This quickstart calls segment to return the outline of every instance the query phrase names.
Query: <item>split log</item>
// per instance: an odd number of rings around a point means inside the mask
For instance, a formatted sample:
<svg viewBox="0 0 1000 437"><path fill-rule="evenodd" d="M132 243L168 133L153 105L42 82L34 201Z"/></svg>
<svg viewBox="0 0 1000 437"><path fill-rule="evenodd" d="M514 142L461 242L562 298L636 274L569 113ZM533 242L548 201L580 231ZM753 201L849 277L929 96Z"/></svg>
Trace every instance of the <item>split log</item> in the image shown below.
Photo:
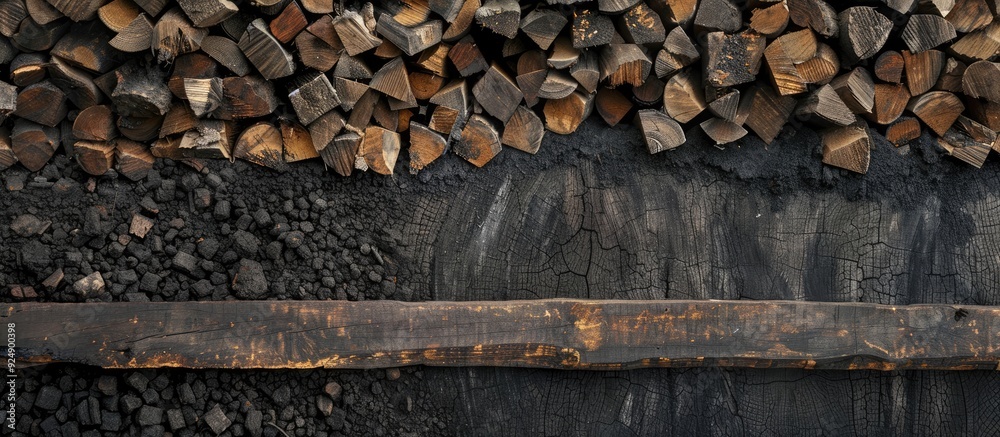
<svg viewBox="0 0 1000 437"><path fill-rule="evenodd" d="M207 36L202 40L201 48L203 52L238 76L245 76L250 73L250 65L248 60L240 49L237 43L227 38L219 36Z"/></svg>
<svg viewBox="0 0 1000 437"><path fill-rule="evenodd" d="M657 78L650 76L642 86L632 88L632 101L639 105L648 107L657 106L663 101L666 85Z"/></svg>
<svg viewBox="0 0 1000 437"><path fill-rule="evenodd" d="M439 43L442 35L442 22L438 20L433 20L409 27L400 24L387 14L383 14L379 19L377 30L380 35L393 44L409 56L413 56Z"/></svg>
<svg viewBox="0 0 1000 437"><path fill-rule="evenodd" d="M789 6L783 2L777 2L765 7L759 6L753 10L749 24L749 28L768 38L774 38L781 34L787 27L789 20Z"/></svg>
<svg viewBox="0 0 1000 437"><path fill-rule="evenodd" d="M768 87L753 87L748 89L746 97L749 107L745 124L759 136L766 144L770 144L775 140L795 108L796 102L794 98L787 96L782 96L775 93Z"/></svg>
<svg viewBox="0 0 1000 437"><path fill-rule="evenodd" d="M446 43L439 43L426 50L422 51L415 65L429 72L441 77L450 77L449 71L446 63L451 46Z"/></svg>
<svg viewBox="0 0 1000 437"><path fill-rule="evenodd" d="M256 19L248 26L246 32L237 44L248 60L252 63L265 79L271 80L291 76L295 71L295 64L292 56L270 32L262 19Z"/></svg>
<svg viewBox="0 0 1000 437"><path fill-rule="evenodd" d="M464 125L461 124L465 118L460 111L442 106L437 106L432 114L428 127L437 132L447 135L451 134L456 128L460 130Z"/></svg>
<svg viewBox="0 0 1000 437"><path fill-rule="evenodd" d="M658 14L644 2L637 2L634 6L621 16L620 25L621 33L627 42L635 44L652 44L661 45L665 40L666 34L666 30Z"/></svg>
<svg viewBox="0 0 1000 437"><path fill-rule="evenodd" d="M965 109L964 105L959 98L950 92L942 91L932 91L913 98L905 108L915 115L936 133L940 136L944 136Z"/></svg>
<svg viewBox="0 0 1000 437"><path fill-rule="evenodd" d="M28 13L24 3L25 2L11 1L0 2L0 34L9 38L18 32L19 27L28 17Z"/></svg>
<svg viewBox="0 0 1000 437"><path fill-rule="evenodd" d="M368 125L380 96L376 90L368 89L356 103L348 116L347 125L359 133L363 131Z"/></svg>
<svg viewBox="0 0 1000 437"><path fill-rule="evenodd" d="M878 12L875 7L859 6L854 6L841 11L838 16L839 28L839 40L846 59L849 64L872 57L879 52L887 40L892 29L892 23L887 17Z"/></svg>
<svg viewBox="0 0 1000 437"><path fill-rule="evenodd" d="M475 85L472 90L473 94L478 102L486 112L505 123L510 119L523 99L523 95L517 86L507 73L500 68L495 62L486 73Z"/></svg>
<svg viewBox="0 0 1000 437"><path fill-rule="evenodd" d="M610 44L616 32L612 20L608 16L600 14L590 10L579 10L574 13L571 36L572 46L577 49L602 46Z"/></svg>
<svg viewBox="0 0 1000 437"><path fill-rule="evenodd" d="M967 34L951 45L949 49L962 60L968 62L974 62L978 60L988 60L993 58L1000 49L1000 20L995 20L990 24L982 29Z"/></svg>
<svg viewBox="0 0 1000 437"><path fill-rule="evenodd" d="M196 28L187 18L179 8L175 7L169 10L159 19L154 27L151 47L159 62L167 64L172 63L177 56L199 50L201 42L208 34L208 29ZM151 12L151 16L156 15Z"/></svg>
<svg viewBox="0 0 1000 437"><path fill-rule="evenodd" d="M725 120L718 118L712 118L704 121L700 125L701 129L718 145L722 145L732 143L744 137L748 132L741 125Z"/></svg>
<svg viewBox="0 0 1000 437"><path fill-rule="evenodd" d="M429 9L444 18L446 22L451 23L455 21L459 14L459 11L462 9L465 2L460 2L449 0L428 0L428 5Z"/></svg>
<svg viewBox="0 0 1000 437"><path fill-rule="evenodd" d="M467 77L480 72L487 70L489 66L472 37L467 36L455 44L448 52L448 57L456 68L462 77Z"/></svg>
<svg viewBox="0 0 1000 437"><path fill-rule="evenodd" d="M935 50L929 50L915 54L905 50L902 53L906 75L906 81L911 95L916 96L922 94L931 89L938 80L945 64L946 58L945 53Z"/></svg>
<svg viewBox="0 0 1000 437"><path fill-rule="evenodd" d="M387 4L389 10L394 11L393 19L401 24L405 26L415 26L425 22L430 18L431 9L427 0L403 0L398 5L398 10L393 3Z"/></svg>
<svg viewBox="0 0 1000 437"><path fill-rule="evenodd" d="M523 32L543 50L547 50L569 21L562 13L557 11L548 9L536 8L530 12L521 20L520 27Z"/></svg>
<svg viewBox="0 0 1000 437"><path fill-rule="evenodd" d="M409 125L410 139L410 144L408 149L410 158L409 165L411 174L415 174L437 159L443 154L447 147L447 140L439 134L421 124L411 121Z"/></svg>
<svg viewBox="0 0 1000 437"><path fill-rule="evenodd" d="M140 14L108 42L114 49L129 53L135 53L147 51L152 47L152 42L150 36L153 33L154 27L146 14Z"/></svg>
<svg viewBox="0 0 1000 437"><path fill-rule="evenodd" d="M387 175L393 174L394 169L400 149L400 138L398 133L375 126L369 126L365 130L359 152L368 168L380 174Z"/></svg>
<svg viewBox="0 0 1000 437"><path fill-rule="evenodd" d="M737 112L739 105L741 92L738 90L731 90L708 103L708 108L712 114L726 121L735 122L737 118Z"/></svg>
<svg viewBox="0 0 1000 437"><path fill-rule="evenodd" d="M537 97L545 99L558 99L566 97L577 89L579 85L572 77L559 70L548 70L548 73L537 94Z"/></svg>
<svg viewBox="0 0 1000 437"><path fill-rule="evenodd" d="M847 126L830 129L823 132L821 136L823 144L823 163L865 175L869 167L870 159L870 151L872 144L867 125L860 119L855 123Z"/></svg>
<svg viewBox="0 0 1000 437"><path fill-rule="evenodd" d="M484 27L496 33L509 39L515 37L518 31L520 20L520 8L518 0L487 0L475 11L475 19Z"/></svg>
<svg viewBox="0 0 1000 437"><path fill-rule="evenodd" d="M540 51L527 51L519 56L517 64L517 75L515 79L518 87L521 91L526 104L531 107L538 103L541 87L551 70L547 67L547 62L544 54Z"/></svg>
<svg viewBox="0 0 1000 437"><path fill-rule="evenodd" d="M476 12L481 5L480 0L466 0L463 2L454 2L461 3L461 7L453 20L449 21L451 24L445 31L442 36L442 40L450 42L459 40L467 35L475 16Z"/></svg>
<svg viewBox="0 0 1000 437"><path fill-rule="evenodd" d="M339 59L339 52L343 50L343 46L332 27L332 20L328 15L315 22L303 32L299 33L295 38L295 45L299 53L299 58L305 67L314 69L322 72L326 72L332 69ZM203 50L207 44L203 42ZM319 37L317 34L325 35ZM324 38L329 35L329 39Z"/></svg>
<svg viewBox="0 0 1000 437"><path fill-rule="evenodd" d="M801 27L807 27L819 34L828 38L833 38L842 33L839 25L837 13L828 3L822 0L787 0L787 5L789 13L789 17L792 22Z"/></svg>
<svg viewBox="0 0 1000 437"><path fill-rule="evenodd" d="M911 117L900 117L887 128L885 136L890 143L897 147L914 140L920 137L921 133L921 129L919 121L915 118Z"/></svg>
<svg viewBox="0 0 1000 437"><path fill-rule="evenodd" d="M0 81L0 123L3 123L12 112L16 109L18 92L16 86Z"/></svg>
<svg viewBox="0 0 1000 437"><path fill-rule="evenodd" d="M828 45L820 43L817 47L816 54L814 57L802 63L794 65L798 74L806 83L823 85L830 83L840 70L840 64L839 57L836 53L833 48Z"/></svg>
<svg viewBox="0 0 1000 437"><path fill-rule="evenodd" d="M18 117L51 127L58 125L67 116L66 94L49 81L43 81L25 87L18 93L14 110L12 114Z"/></svg>
<svg viewBox="0 0 1000 437"><path fill-rule="evenodd" d="M829 85L824 85L816 90L806 97L795 111L795 115L807 121L823 127L846 126L855 122L855 115L841 99L835 90Z"/></svg>
<svg viewBox="0 0 1000 437"><path fill-rule="evenodd" d="M299 78L296 88L289 93L289 99L300 122L307 125L333 109L340 104L337 94L325 74L313 74Z"/></svg>
<svg viewBox="0 0 1000 437"><path fill-rule="evenodd" d="M539 150L544 134L544 127L539 117L531 110L524 106L519 106L509 121L504 126L503 135L501 141L503 145L506 145L530 154L535 154Z"/></svg>
<svg viewBox="0 0 1000 437"><path fill-rule="evenodd" d="M569 70L570 74L582 88L588 92L596 92L599 84L602 78L598 58L598 54L593 51L588 51L581 54L578 62L571 66Z"/></svg>
<svg viewBox="0 0 1000 437"><path fill-rule="evenodd" d="M891 83L902 83L902 75L904 67L904 57L898 52L890 50L882 53L876 60L874 68L874 73L877 78L883 81Z"/></svg>
<svg viewBox="0 0 1000 437"><path fill-rule="evenodd" d="M48 60L46 56L38 53L22 53L13 58L9 66L10 79L13 84L19 87L25 87L40 82L46 78Z"/></svg>
<svg viewBox="0 0 1000 437"><path fill-rule="evenodd" d="M224 95L223 106L218 112L223 112L224 116L218 117L225 119L239 119L260 117L271 114L275 111L278 105L278 99L275 93L272 83L258 76L250 75L243 77L228 77L223 80L223 91Z"/></svg>
<svg viewBox="0 0 1000 437"><path fill-rule="evenodd" d="M657 55L654 69L656 76L661 78L672 74L692 64L700 59L700 53L691 40L681 27L677 27L669 32L664 43L664 47Z"/></svg>
<svg viewBox="0 0 1000 437"><path fill-rule="evenodd" d="M364 19L360 14L354 11L346 11L332 21L337 34L340 38L348 55L353 56L366 52L377 47L382 43L381 39L377 37L369 30L365 24Z"/></svg>
<svg viewBox="0 0 1000 437"><path fill-rule="evenodd" d="M178 98L186 100L187 96L185 92L184 80L189 78L194 79L210 79L219 77L218 70L218 65L213 59L200 52L180 55L174 62L172 72L167 81L167 86L172 94Z"/></svg>
<svg viewBox="0 0 1000 437"><path fill-rule="evenodd" d="M414 71L409 73L408 78L412 92L417 100L427 101L440 90L445 84L446 78L432 74L419 71Z"/></svg>
<svg viewBox="0 0 1000 437"><path fill-rule="evenodd" d="M609 44L601 49L600 62L601 79L606 80L609 86L614 87L627 83L633 86L641 86L649 75L652 63L639 46L632 44Z"/></svg>
<svg viewBox="0 0 1000 437"><path fill-rule="evenodd" d="M310 159L319 158L320 156L314 145L310 132L298 122L281 118L279 121L279 129L281 133L284 160L289 163L297 162Z"/></svg>
<svg viewBox="0 0 1000 437"><path fill-rule="evenodd" d="M444 87L430 99L430 103L453 109L464 113L469 108L468 91L467 81L461 79L452 82Z"/></svg>
<svg viewBox="0 0 1000 437"><path fill-rule="evenodd" d="M87 173L94 176L100 176L105 174L113 165L114 154L115 148L113 144L106 142L78 141L73 146L74 154L78 163L83 170Z"/></svg>
<svg viewBox="0 0 1000 437"><path fill-rule="evenodd" d="M5 170L16 164L17 160L17 157L11 146L11 137L9 129L5 127L0 127L0 171Z"/></svg>
<svg viewBox="0 0 1000 437"><path fill-rule="evenodd" d="M111 96L117 112L122 115L136 117L152 117L165 115L170 108L172 99L170 91L164 83L163 78L155 68L145 67L133 63L129 63L116 70L117 84Z"/></svg>
<svg viewBox="0 0 1000 437"><path fill-rule="evenodd" d="M120 116L117 122L117 126L120 133L125 137L135 141L145 142L150 141L158 137L158 134L162 126L162 122L165 116L140 117L126 116Z"/></svg>
<svg viewBox="0 0 1000 437"><path fill-rule="evenodd" d="M478 167L482 167L499 154L502 148L499 134L487 118L477 114L471 117L461 132L461 139L453 146L454 153Z"/></svg>
<svg viewBox="0 0 1000 437"><path fill-rule="evenodd" d="M197 27L204 28L214 26L222 22L234 14L239 10L238 6L229 0L177 0L179 4L193 24Z"/></svg>
<svg viewBox="0 0 1000 437"><path fill-rule="evenodd" d="M47 66L51 83L61 89L65 94L67 99L80 109L84 109L104 102L104 95L94 82L92 76L85 70L73 67L58 57L53 57L51 61Z"/></svg>
<svg viewBox="0 0 1000 437"><path fill-rule="evenodd" d="M651 6L666 20L681 27L690 28L689 24L694 17L697 10L698 0L665 0L653 2Z"/></svg>
<svg viewBox="0 0 1000 437"><path fill-rule="evenodd" d="M80 112L74 122L73 127L73 137L79 140L98 142L107 142L113 140L118 134L115 124L115 118L111 107L104 105L100 105L87 108Z"/></svg>
<svg viewBox="0 0 1000 437"><path fill-rule="evenodd" d="M978 61L968 66L965 71L962 80L962 89L965 94L972 98L981 98L996 103L1000 103L1000 67L1000 63L985 61Z"/></svg>
<svg viewBox="0 0 1000 437"><path fill-rule="evenodd" d="M324 163L328 168L332 168L336 173L344 177L350 176L355 166L355 163L361 143L361 136L354 132L347 132L336 137L330 142L320 146L317 146Z"/></svg>
<svg viewBox="0 0 1000 437"><path fill-rule="evenodd" d="M995 20L989 6L985 0L956 0L955 5L945 18L952 24L957 32L968 33L984 28Z"/></svg>
<svg viewBox="0 0 1000 437"><path fill-rule="evenodd" d="M147 146L138 142L122 138L114 140L116 168L120 174L133 181L138 181L144 179L152 169L155 159Z"/></svg>
<svg viewBox="0 0 1000 437"><path fill-rule="evenodd" d="M358 80L370 80L373 76L373 72L361 58L349 56L346 52L342 53L334 68L333 76L347 79Z"/></svg>
<svg viewBox="0 0 1000 437"><path fill-rule="evenodd" d="M184 134L179 145L179 149L184 156L192 158L215 159L231 159L234 155L231 141L234 134L234 128L231 122L220 120L201 120L196 128Z"/></svg>
<svg viewBox="0 0 1000 437"><path fill-rule="evenodd" d="M901 37L911 52L917 53L937 47L956 38L957 36L954 26L944 18L940 16L927 14L916 14L910 16L906 25L901 34Z"/></svg>
<svg viewBox="0 0 1000 437"><path fill-rule="evenodd" d="M665 112L673 119L681 123L686 123L692 120L705 109L706 104L699 74L694 69L689 69L672 76L666 83L663 94L663 99Z"/></svg>
<svg viewBox="0 0 1000 437"><path fill-rule="evenodd" d="M220 78L200 79L184 78L184 84L185 94L195 117L201 118L213 112L220 107L223 99L223 80Z"/></svg>
<svg viewBox="0 0 1000 437"><path fill-rule="evenodd" d="M333 110L320 117L308 126L310 141L321 156L324 156L324 149L328 148L343 131L346 125L345 117L339 111ZM355 154L352 154L348 163L348 169L353 167ZM334 166L333 161L328 161L327 166ZM331 152L336 149L330 149ZM327 158L324 158L325 162Z"/></svg>
<svg viewBox="0 0 1000 437"><path fill-rule="evenodd" d="M953 58L948 58L938 80L932 89L957 93L964 93L962 83L967 65L964 63Z"/></svg>
<svg viewBox="0 0 1000 437"><path fill-rule="evenodd" d="M61 136L59 129L32 122L26 119L17 119L11 133L11 149L19 162L30 171L35 172L40 171L52 157L60 144Z"/></svg>
<svg viewBox="0 0 1000 437"><path fill-rule="evenodd" d="M68 18L73 21L77 22L93 20L97 17L97 11L103 5L104 1L100 0L47 0L52 6Z"/></svg>
<svg viewBox="0 0 1000 437"><path fill-rule="evenodd" d="M786 52L785 46L780 37L767 46L764 52L764 57L774 86L781 95L790 95L802 93L808 90L807 81L801 77L796 67L790 52Z"/></svg>
<svg viewBox="0 0 1000 437"><path fill-rule="evenodd" d="M864 114L872 112L875 102L875 85L868 71L861 67L856 67L855 69L834 79L831 84L846 105L856 114Z"/></svg>
<svg viewBox="0 0 1000 437"><path fill-rule="evenodd" d="M46 0L27 0L23 3L25 8L32 19L39 24L44 25L65 17L65 15L54 7ZM102 5L98 10L98 17L100 18L100 12L103 7Z"/></svg>
<svg viewBox="0 0 1000 437"><path fill-rule="evenodd" d="M636 5L641 0L598 0L599 10L602 12L615 14L623 12Z"/></svg>
<svg viewBox="0 0 1000 437"><path fill-rule="evenodd" d="M686 137L680 125L673 119L663 112L658 110L647 109L638 111L635 118L636 122L643 134L649 153L653 154L672 149L684 144Z"/></svg>
<svg viewBox="0 0 1000 437"><path fill-rule="evenodd" d="M282 9L281 13L270 22L268 26L271 34L279 41L286 44L294 40L296 36L302 32L309 24L302 10L297 1L292 0Z"/></svg>
<svg viewBox="0 0 1000 437"><path fill-rule="evenodd" d="M415 98L410 87L407 70L403 62L402 58L396 58L383 66L373 77L369 85L370 88L405 103L407 108L418 106Z"/></svg>
<svg viewBox="0 0 1000 437"><path fill-rule="evenodd" d="M593 108L593 95L575 91L567 97L560 99L547 100L544 106L543 111L545 118L546 129L558 134L568 135L576 130L582 121L586 119L590 114Z"/></svg>
<svg viewBox="0 0 1000 437"><path fill-rule="evenodd" d="M939 145L949 154L977 168L981 168L997 140L997 132L965 117L959 117L954 127L950 128L943 136L937 139Z"/></svg>
<svg viewBox="0 0 1000 437"><path fill-rule="evenodd" d="M742 25L741 12L739 8L729 0L700 0L694 20L694 25L697 32L716 32L735 33L739 31Z"/></svg>
<svg viewBox="0 0 1000 437"><path fill-rule="evenodd" d="M549 66L556 69L565 69L575 64L581 55L581 51L577 48L573 46L571 39L565 36L558 36L554 42L547 61Z"/></svg>
<svg viewBox="0 0 1000 437"><path fill-rule="evenodd" d="M985 100L971 99L966 100L967 111L967 115L972 119L996 131L1000 131L1000 103L989 102Z"/></svg>
<svg viewBox="0 0 1000 437"><path fill-rule="evenodd" d="M732 35L728 35L721 32L712 32L707 35L707 40L705 66L705 77L708 85L719 87L733 86L754 81L760 66L766 43L765 38L753 32L744 32Z"/></svg>
<svg viewBox="0 0 1000 437"><path fill-rule="evenodd" d="M169 0L133 0L133 2L143 9L148 15L153 16L159 16L162 11L166 6Z"/></svg>
<svg viewBox="0 0 1000 437"><path fill-rule="evenodd" d="M279 171L286 171L288 167L284 160L282 138L279 129L267 122L259 122L245 129L240 135L232 152L232 159L241 159Z"/></svg>
<svg viewBox="0 0 1000 437"><path fill-rule="evenodd" d="M871 113L866 116L871 120L882 125L887 125L898 119L905 109L909 101L911 96L906 87L902 85L878 83L874 85L874 105Z"/></svg>

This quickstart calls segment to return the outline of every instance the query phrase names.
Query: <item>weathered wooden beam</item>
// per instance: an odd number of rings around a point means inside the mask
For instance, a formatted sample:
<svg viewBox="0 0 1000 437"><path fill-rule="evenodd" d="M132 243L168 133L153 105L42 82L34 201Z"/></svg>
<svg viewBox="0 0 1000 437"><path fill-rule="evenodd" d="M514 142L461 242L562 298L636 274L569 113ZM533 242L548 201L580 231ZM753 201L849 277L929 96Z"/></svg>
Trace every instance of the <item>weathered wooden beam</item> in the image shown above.
<svg viewBox="0 0 1000 437"><path fill-rule="evenodd" d="M136 303L11 303L0 312L0 320L16 332L14 355L19 363L73 362L109 368L189 367L193 368L372 368L408 365L460 366L479 365L603 370L648 367L725 366L845 369L997 369L1000 362L1000 307L948 305L885 306L872 304L781 301L638 301L530 300L493 302L281 301Z"/></svg>

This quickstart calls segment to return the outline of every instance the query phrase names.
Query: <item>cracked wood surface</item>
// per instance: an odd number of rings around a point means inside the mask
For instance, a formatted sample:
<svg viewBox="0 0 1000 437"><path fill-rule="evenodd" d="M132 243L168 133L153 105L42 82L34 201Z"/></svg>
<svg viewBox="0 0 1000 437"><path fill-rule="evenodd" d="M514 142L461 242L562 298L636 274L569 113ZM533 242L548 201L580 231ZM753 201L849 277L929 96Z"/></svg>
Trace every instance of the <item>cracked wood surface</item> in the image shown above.
<svg viewBox="0 0 1000 437"><path fill-rule="evenodd" d="M604 301L559 299L499 302L273 301L150 303L8 303L0 319L16 326L16 357L23 362L71 362L110 368L378 368L420 364L435 366L499 366L607 370L659 367L724 366L728 367L895 370L900 369L997 369L1000 362L1000 315L999 307L936 305L889 306L868 304L777 301Z"/></svg>

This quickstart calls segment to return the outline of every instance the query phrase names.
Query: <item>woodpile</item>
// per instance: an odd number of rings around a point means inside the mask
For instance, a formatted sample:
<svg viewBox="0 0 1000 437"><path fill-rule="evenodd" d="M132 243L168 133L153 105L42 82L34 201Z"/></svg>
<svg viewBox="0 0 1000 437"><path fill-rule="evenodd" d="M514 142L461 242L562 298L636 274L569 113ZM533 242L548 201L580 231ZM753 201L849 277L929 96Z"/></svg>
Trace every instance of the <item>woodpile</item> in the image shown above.
<svg viewBox="0 0 1000 437"><path fill-rule="evenodd" d="M691 1L635 0L518 2L514 0L386 0L373 3L293 0L237 2L227 0L129 1L2 0L0 23L0 101L0 169L18 164L39 172L60 149L72 155L85 173L100 176L112 169L129 178L142 179L156 159L240 159L282 171L294 162L315 158L343 177L359 170L391 175L399 164L416 173L450 152L481 168L508 147L530 154L538 152L546 131L571 135L594 111L610 126L629 121L641 131L650 154L672 149L703 133L718 145L737 144L750 133L770 145L788 123L803 123L821 131L824 163L860 173L867 171L875 126L897 147L929 132L945 153L980 168L991 150L1000 150L1000 18L998 1L899 1L858 4L811 0Z"/></svg>

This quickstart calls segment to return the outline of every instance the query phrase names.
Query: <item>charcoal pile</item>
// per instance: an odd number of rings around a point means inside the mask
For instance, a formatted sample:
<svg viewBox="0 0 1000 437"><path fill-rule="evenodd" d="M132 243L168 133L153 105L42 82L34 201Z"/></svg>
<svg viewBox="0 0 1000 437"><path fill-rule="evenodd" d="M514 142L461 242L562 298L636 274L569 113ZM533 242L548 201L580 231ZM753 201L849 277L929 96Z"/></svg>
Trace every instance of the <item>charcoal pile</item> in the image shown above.
<svg viewBox="0 0 1000 437"><path fill-rule="evenodd" d="M991 150L1000 148L1000 96L992 85L1000 78L1000 24L997 0L897 0L845 5L816 0L751 1L739 4L726 0L628 0L521 2L510 0L399 0L346 4L329 0L194 1L120 0L5 0L0 3L0 59L10 83L0 83L0 169L19 163L30 171L40 171L61 148L92 176L114 170L130 179L143 179L156 157L181 160L242 159L282 171L292 162L321 158L328 168L345 177L356 170L393 174L398 160L415 173L446 153L454 153L481 168L506 147L535 154L546 131L569 135L594 111L610 125L630 121L642 131L651 154L681 146L692 128L701 129L718 144L736 144L750 132L770 144L790 122L821 129L824 163L861 173L868 171L873 126L897 146L932 131L942 152L980 168Z"/></svg>

